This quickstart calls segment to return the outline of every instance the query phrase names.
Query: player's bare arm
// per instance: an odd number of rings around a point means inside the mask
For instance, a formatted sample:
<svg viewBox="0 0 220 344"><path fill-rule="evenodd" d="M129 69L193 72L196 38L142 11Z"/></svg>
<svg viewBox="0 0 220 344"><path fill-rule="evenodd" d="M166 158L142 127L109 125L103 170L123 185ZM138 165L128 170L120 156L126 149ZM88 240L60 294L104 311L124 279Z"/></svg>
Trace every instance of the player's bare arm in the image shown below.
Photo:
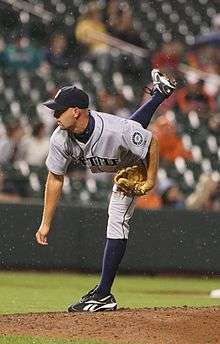
<svg viewBox="0 0 220 344"><path fill-rule="evenodd" d="M42 221L40 226L36 234L36 239L39 244L44 245L48 245L47 238L47 236L49 232L51 223L62 191L64 176L60 176L55 174L49 171L45 188L44 209L43 212Z"/></svg>
<svg viewBox="0 0 220 344"><path fill-rule="evenodd" d="M138 166L134 166L134 176L131 177L135 180L136 176L141 181L137 181L134 186L134 195L139 196L144 195L148 192L153 189L156 183L158 167L159 165L159 147L157 139L153 136L152 137L149 148L146 158L146 171L142 172L142 171Z"/></svg>
<svg viewBox="0 0 220 344"><path fill-rule="evenodd" d="M150 191L155 186L157 177L157 173L159 164L159 146L157 138L154 136L153 136L151 141L148 153L146 158L147 160L147 180L145 184L144 185L145 192Z"/></svg>

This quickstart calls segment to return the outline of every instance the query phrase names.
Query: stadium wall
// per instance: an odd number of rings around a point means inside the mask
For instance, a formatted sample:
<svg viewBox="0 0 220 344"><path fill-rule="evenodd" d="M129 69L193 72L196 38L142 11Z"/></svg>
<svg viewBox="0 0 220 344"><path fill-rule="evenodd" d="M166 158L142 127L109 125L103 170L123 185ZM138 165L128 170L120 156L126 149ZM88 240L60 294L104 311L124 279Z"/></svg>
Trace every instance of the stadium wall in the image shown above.
<svg viewBox="0 0 220 344"><path fill-rule="evenodd" d="M87 207L74 207L60 206L57 211L49 238L49 245L45 247L38 246L35 241L35 233L40 221L42 209L40 205L10 204L1 204L0 233L1 238L0 255L1 269L61 269L87 271L99 271L101 263L105 237L105 230L107 219L107 209ZM163 272L216 274L220 272L220 214L211 212L199 212L170 210L152 211L143 211L137 210L131 225L131 230L127 252L121 267L121 271L133 273L159 273Z"/></svg>

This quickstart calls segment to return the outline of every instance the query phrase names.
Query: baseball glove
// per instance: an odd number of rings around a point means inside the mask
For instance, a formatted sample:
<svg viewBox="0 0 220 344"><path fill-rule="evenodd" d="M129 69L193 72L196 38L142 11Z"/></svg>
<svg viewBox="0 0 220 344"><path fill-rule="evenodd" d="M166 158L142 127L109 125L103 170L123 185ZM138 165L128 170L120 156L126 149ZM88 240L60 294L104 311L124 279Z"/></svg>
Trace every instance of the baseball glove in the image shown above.
<svg viewBox="0 0 220 344"><path fill-rule="evenodd" d="M117 186L118 190L129 196L140 196L145 194L153 187L150 187L147 181L147 172L145 168L140 166L131 166L133 167L129 167L119 170L114 177L114 182Z"/></svg>

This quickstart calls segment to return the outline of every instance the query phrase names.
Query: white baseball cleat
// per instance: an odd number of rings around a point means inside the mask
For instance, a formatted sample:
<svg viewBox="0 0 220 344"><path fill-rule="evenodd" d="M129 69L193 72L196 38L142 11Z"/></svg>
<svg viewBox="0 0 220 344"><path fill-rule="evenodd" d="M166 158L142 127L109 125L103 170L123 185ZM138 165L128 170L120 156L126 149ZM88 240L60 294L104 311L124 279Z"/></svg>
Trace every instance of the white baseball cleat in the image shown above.
<svg viewBox="0 0 220 344"><path fill-rule="evenodd" d="M176 83L177 84L175 80L171 81L166 75L162 73L157 69L153 69L151 73L152 78L153 82L154 90L156 89L160 92L167 98L173 93L176 87Z"/></svg>

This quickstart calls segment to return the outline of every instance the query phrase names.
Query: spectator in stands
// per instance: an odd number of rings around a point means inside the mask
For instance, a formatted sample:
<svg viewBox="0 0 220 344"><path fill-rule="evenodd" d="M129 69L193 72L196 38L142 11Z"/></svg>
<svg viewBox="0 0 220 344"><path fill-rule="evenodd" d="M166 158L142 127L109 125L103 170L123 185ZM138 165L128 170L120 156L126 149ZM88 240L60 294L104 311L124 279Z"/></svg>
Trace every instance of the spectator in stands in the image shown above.
<svg viewBox="0 0 220 344"><path fill-rule="evenodd" d="M131 111L129 109L128 99L127 101L124 96L121 92L119 92L114 96L115 102L115 109L114 113L118 116L125 118L129 118Z"/></svg>
<svg viewBox="0 0 220 344"><path fill-rule="evenodd" d="M151 190L146 196L138 197L136 203L136 207L142 209L160 209L162 206L162 201L161 197L155 190Z"/></svg>
<svg viewBox="0 0 220 344"><path fill-rule="evenodd" d="M126 43L132 44L138 47L144 48L144 44L140 37L141 37L140 33L136 28L134 24L135 20L134 21L133 12L130 4L126 1L117 0L113 0L108 2L106 13L106 22L108 31L112 36L121 40ZM134 74L137 79L137 73L139 81L146 78L147 66L150 66L148 59L143 60L143 58L135 55L124 52L121 50L119 56L115 60L115 65L117 62L117 68L125 75L131 75L130 79Z"/></svg>
<svg viewBox="0 0 220 344"><path fill-rule="evenodd" d="M185 204L183 195L179 188L179 187L173 180L169 179L165 179L159 186L159 192L161 196L162 202L162 206L165 207L173 208L177 209L181 209L185 208Z"/></svg>
<svg viewBox="0 0 220 344"><path fill-rule="evenodd" d="M219 137L220 129L220 114L213 114L209 117L208 122L208 126L210 134L212 134L217 137L218 135Z"/></svg>
<svg viewBox="0 0 220 344"><path fill-rule="evenodd" d="M208 210L217 211L219 212L220 210L220 183L218 182L216 187L215 190L211 193L207 203L206 209Z"/></svg>
<svg viewBox="0 0 220 344"><path fill-rule="evenodd" d="M108 2L107 9L107 24L108 30L113 36L118 38L129 43L142 47L143 43L140 37L140 32L137 31L134 26L134 20L132 10L128 2L119 0L112 0Z"/></svg>
<svg viewBox="0 0 220 344"><path fill-rule="evenodd" d="M0 202L18 202L22 199L21 198L18 193L14 190L10 189L5 181L6 177L4 172L1 169L0 171Z"/></svg>
<svg viewBox="0 0 220 344"><path fill-rule="evenodd" d="M44 125L45 131L47 136L50 136L52 133L53 132L55 123L54 120L53 116L50 115L53 113L53 110L48 109L44 106L42 104L38 104L37 108L37 112L39 121L43 123ZM57 93L49 93L54 95Z"/></svg>
<svg viewBox="0 0 220 344"><path fill-rule="evenodd" d="M30 41L28 37L23 36L20 34L18 34L15 39L14 43L8 45L5 50L6 59L7 67L12 69L15 70L21 69L30 70L34 70L38 68L39 67L42 60L42 51L39 49L34 48L30 43Z"/></svg>
<svg viewBox="0 0 220 344"><path fill-rule="evenodd" d="M158 68L164 72L175 74L176 78L180 72L179 71L179 65L181 62L183 58L184 54L184 48L183 44L179 41L175 41L168 42L164 42L160 50L155 52L155 53L152 58L152 68Z"/></svg>
<svg viewBox="0 0 220 344"><path fill-rule="evenodd" d="M103 24L100 8L96 2L90 2L86 8L86 13L80 17L77 23L75 31L75 35L78 42L84 45L88 48L89 57L91 61L95 63L98 70L103 73L104 77L108 77L111 73L111 66L112 64L109 47L106 42L105 36L102 35L107 33L107 30L104 23Z"/></svg>
<svg viewBox="0 0 220 344"><path fill-rule="evenodd" d="M127 106L127 102L124 97L122 93L119 92L113 95L108 92L108 91L104 89L100 91L99 90L98 97L99 105L99 109L101 112L112 113L118 116L128 118L130 114L130 110Z"/></svg>
<svg viewBox="0 0 220 344"><path fill-rule="evenodd" d="M218 13L212 17L212 26L211 30L207 33L200 35L197 37L196 38L195 43L196 47L198 44L199 46L204 45L220 46L220 13Z"/></svg>
<svg viewBox="0 0 220 344"><path fill-rule="evenodd" d="M182 88L178 91L176 96L177 100L177 106L179 107L180 111L187 114L191 111L196 111L199 115L203 117L205 116L209 116L210 112L214 112L216 109L216 103L215 98L207 94L204 89L204 82L201 80L198 81L196 76L195 75L195 79L188 79L188 82L185 87Z"/></svg>
<svg viewBox="0 0 220 344"><path fill-rule="evenodd" d="M67 40L65 35L66 34L57 32L52 36L50 44L50 47L46 50L44 58L47 63L52 67L56 69L64 70L68 68L70 64L70 61L66 53L67 44Z"/></svg>
<svg viewBox="0 0 220 344"><path fill-rule="evenodd" d="M193 193L188 196L186 200L186 205L188 209L200 209L219 210L219 208L216 208L220 206L219 197L220 193L219 180L219 175L207 173L202 173L199 178L199 180Z"/></svg>
<svg viewBox="0 0 220 344"><path fill-rule="evenodd" d="M192 67L199 69L203 71L211 72L209 68L215 65L218 66L220 65L220 13L218 13L212 17L212 28L210 28L210 31L196 37L195 42L193 49L187 54L188 62Z"/></svg>
<svg viewBox="0 0 220 344"><path fill-rule="evenodd" d="M137 208L148 209L159 209L163 207L171 207L177 209L181 209L185 208L185 202L184 197L179 187L175 182L174 180L167 178L162 181L160 181L158 186L153 190L149 192L146 196L139 197L137 200L136 205Z"/></svg>
<svg viewBox="0 0 220 344"><path fill-rule="evenodd" d="M186 56L188 64L192 67L203 71L208 72L209 70L210 65L217 64L218 66L219 60L219 56L220 48L217 46L204 45L197 47L197 49L194 48L194 49L188 52Z"/></svg>
<svg viewBox="0 0 220 344"><path fill-rule="evenodd" d="M174 161L178 157L182 157L185 159L192 159L192 154L184 148L181 138L177 136L177 130L174 121L171 121L167 115L163 115L165 116L162 116L157 119L152 127L153 131L158 139L159 143L160 150L160 154L161 158L162 158L169 161Z"/></svg>
<svg viewBox="0 0 220 344"><path fill-rule="evenodd" d="M5 45L5 41L3 37L0 37L0 68L2 68L6 67L6 60Z"/></svg>
<svg viewBox="0 0 220 344"><path fill-rule="evenodd" d="M217 101L217 108L220 113L220 91L219 91L216 97Z"/></svg>
<svg viewBox="0 0 220 344"><path fill-rule="evenodd" d="M0 165L4 165L11 164L18 160L22 158L22 154L21 143L22 139L24 136L24 130L19 120L15 120L5 125L7 126L6 127L6 134L1 138L0 143Z"/></svg>
<svg viewBox="0 0 220 344"><path fill-rule="evenodd" d="M216 98L218 103L219 91L219 84L220 62L220 14L215 15L217 16L213 16L212 24L214 29L209 32L196 37L195 44L192 50L188 51L187 58L188 64L195 69L195 75L203 77L204 83L204 91L205 95L210 97L206 101L209 105L209 109L215 112L217 104L214 103ZM202 72L206 72L208 74L200 73Z"/></svg>
<svg viewBox="0 0 220 344"><path fill-rule="evenodd" d="M214 63L210 64L207 68L207 73L204 79L204 89L205 93L209 95L213 100L213 97L216 101L216 108L220 110L220 107L218 103L218 98L220 95L220 81L219 77L220 73L220 57L218 63ZM219 52L218 57L220 54L220 49Z"/></svg>
<svg viewBox="0 0 220 344"><path fill-rule="evenodd" d="M113 109L114 107L114 99L112 95L105 89L101 89L98 93L98 103L99 111L107 113L114 113Z"/></svg>
<svg viewBox="0 0 220 344"><path fill-rule="evenodd" d="M25 160L29 165L33 166L37 166L39 167L44 166L45 161L48 153L49 142L49 138L46 134L44 124L41 122L37 122L33 127L32 134L29 138L25 139L24 148L24 156Z"/></svg>

